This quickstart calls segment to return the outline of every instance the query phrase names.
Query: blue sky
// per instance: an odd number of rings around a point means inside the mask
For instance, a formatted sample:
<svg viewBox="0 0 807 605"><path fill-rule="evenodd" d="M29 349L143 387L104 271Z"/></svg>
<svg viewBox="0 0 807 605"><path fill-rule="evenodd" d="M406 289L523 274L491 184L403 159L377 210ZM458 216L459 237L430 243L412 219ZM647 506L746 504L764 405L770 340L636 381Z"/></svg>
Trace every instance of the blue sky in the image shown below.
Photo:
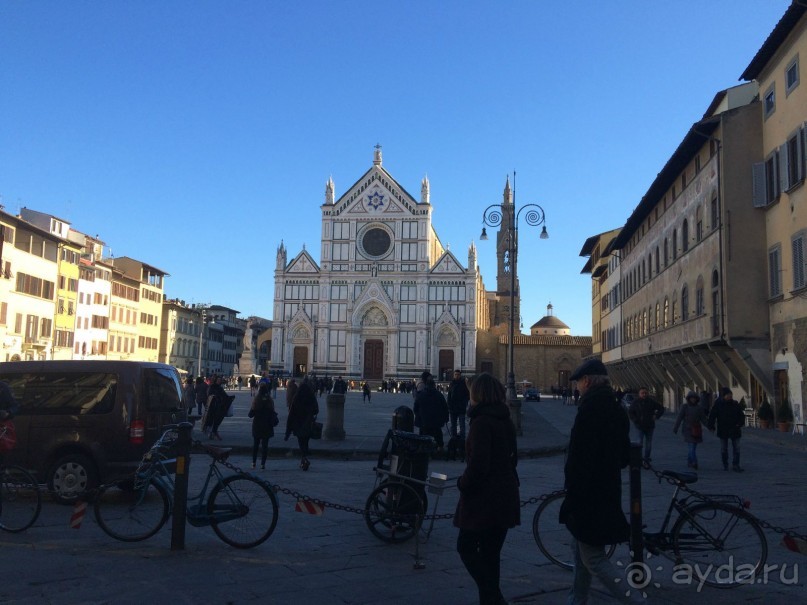
<svg viewBox="0 0 807 605"><path fill-rule="evenodd" d="M23 206L64 217L77 229L106 240L114 255L134 257L168 271L167 295L191 302L212 302L271 319L275 252L282 238L293 256L305 245L319 259L320 209L328 176L334 177L337 198L372 165L373 145L382 144L385 168L417 198L423 175L430 176L434 226L442 241L465 263L469 243L476 241L486 287L495 288L494 242L478 242L485 207L500 202L506 176L516 170L516 204L539 203L546 212L550 240L538 240L539 229L521 225L520 274L524 330L543 316L548 302L577 335L591 335L591 284L578 254L586 237L622 225L693 122L699 120L717 91L739 84L738 78L789 5L789 0L570 1L415 1L405 2L341 1L281 2L233 1L47 2L6 0L0 4L0 201L13 214Z"/></svg>

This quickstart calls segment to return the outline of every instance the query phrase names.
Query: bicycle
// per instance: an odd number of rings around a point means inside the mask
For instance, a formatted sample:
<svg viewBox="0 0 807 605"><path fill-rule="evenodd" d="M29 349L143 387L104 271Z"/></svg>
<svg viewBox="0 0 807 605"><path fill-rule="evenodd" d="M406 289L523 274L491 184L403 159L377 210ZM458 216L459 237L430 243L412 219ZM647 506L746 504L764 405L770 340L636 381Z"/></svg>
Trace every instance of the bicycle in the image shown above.
<svg viewBox="0 0 807 605"><path fill-rule="evenodd" d="M226 462L232 448L221 448L199 443L211 459L206 478L197 496L188 496L187 521L195 527L210 525L221 540L237 548L252 548L266 541L275 529L278 517L278 502L271 487L256 477L243 473L225 476L217 465ZM171 472L176 460L168 455L177 436L176 429L168 429L145 455L135 474L133 490L131 478L104 485L97 489L94 501L94 516L104 532L116 539L128 542L142 541L156 534L165 524L173 509L174 483Z"/></svg>
<svg viewBox="0 0 807 605"><path fill-rule="evenodd" d="M429 538L434 525L435 515L440 498L446 488L448 476L438 473L431 473L427 479L429 456L434 449L434 439L401 431L389 430L381 449L377 465L373 469L376 474L376 484L367 499L364 511L365 523L373 535L386 543L402 543L417 535L422 527L428 505L427 492L436 496L429 526L424 532L424 542ZM397 456L390 453L390 445L397 451ZM389 457L389 464L384 463Z"/></svg>
<svg viewBox="0 0 807 605"><path fill-rule="evenodd" d="M36 479L26 470L20 466L3 464L0 468L0 529L12 533L22 532L32 526L36 521L41 511L41 493ZM0 429L0 437L2 437L8 429L4 425Z"/></svg>
<svg viewBox="0 0 807 605"><path fill-rule="evenodd" d="M574 566L572 558L572 543L574 539L566 526L559 522L560 508L566 496L566 490L558 490L545 497L534 513L532 526L534 538L539 549L550 562L564 569L571 570ZM606 545L606 555L609 559L614 553L616 545Z"/></svg>
<svg viewBox="0 0 807 605"><path fill-rule="evenodd" d="M758 571L764 567L767 557L767 541L761 527L755 518L744 510L750 505L738 496L730 495L704 495L689 490L685 485L697 482L697 473L664 470L658 473L659 479L666 478L676 486L659 532L649 533L643 532L645 547L650 554L662 554L675 562L676 566L686 566L697 573L700 580L707 585L718 588L731 588L754 582ZM667 530L674 510L678 515L671 530ZM682 489L688 492L685 496L678 497Z"/></svg>

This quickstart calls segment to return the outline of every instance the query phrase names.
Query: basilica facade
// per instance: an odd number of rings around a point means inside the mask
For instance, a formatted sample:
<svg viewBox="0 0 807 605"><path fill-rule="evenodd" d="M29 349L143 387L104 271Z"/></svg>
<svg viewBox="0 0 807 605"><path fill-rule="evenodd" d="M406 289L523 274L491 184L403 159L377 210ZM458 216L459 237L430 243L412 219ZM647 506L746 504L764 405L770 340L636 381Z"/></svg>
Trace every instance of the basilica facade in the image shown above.
<svg viewBox="0 0 807 605"><path fill-rule="evenodd" d="M342 195L336 199L333 179L328 179L321 211L321 243L318 261L305 247L291 258L282 241L276 255L272 344L270 370L287 374L340 375L355 379L370 380L415 378L427 369L442 380L458 367L469 374L475 372L477 332L489 328L489 308L473 242L469 247L465 264L442 244L432 224L432 209L428 178L423 178L419 200L410 195L383 167L380 147L375 148L372 166Z"/></svg>

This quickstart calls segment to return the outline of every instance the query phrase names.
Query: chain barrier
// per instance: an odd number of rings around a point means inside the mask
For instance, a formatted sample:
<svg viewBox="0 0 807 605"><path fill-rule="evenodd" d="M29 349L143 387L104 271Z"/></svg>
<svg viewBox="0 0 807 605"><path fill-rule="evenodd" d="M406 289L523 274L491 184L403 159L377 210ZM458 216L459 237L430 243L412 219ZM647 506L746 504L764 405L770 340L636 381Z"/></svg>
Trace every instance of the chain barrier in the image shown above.
<svg viewBox="0 0 807 605"><path fill-rule="evenodd" d="M663 480L671 485L679 488L694 498L704 502L714 504L719 503L712 497L696 490L670 476L666 475L662 472L655 469L652 465L648 467L658 479L660 484ZM807 535L799 534L790 529L774 525L760 518L752 513L743 505L743 511L763 528L785 536L802 540L807 541Z"/></svg>

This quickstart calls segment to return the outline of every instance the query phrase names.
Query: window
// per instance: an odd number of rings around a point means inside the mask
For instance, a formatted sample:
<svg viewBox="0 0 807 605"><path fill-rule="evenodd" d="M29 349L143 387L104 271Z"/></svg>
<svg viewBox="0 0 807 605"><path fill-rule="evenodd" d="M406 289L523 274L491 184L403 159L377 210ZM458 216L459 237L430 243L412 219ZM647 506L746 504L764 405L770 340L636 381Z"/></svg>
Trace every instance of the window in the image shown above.
<svg viewBox="0 0 807 605"><path fill-rule="evenodd" d="M347 303L330 303L330 310L329 321L334 322L347 322Z"/></svg>
<svg viewBox="0 0 807 605"><path fill-rule="evenodd" d="M329 333L329 361L344 363L346 360L346 331L342 330L331 330Z"/></svg>
<svg viewBox="0 0 807 605"><path fill-rule="evenodd" d="M797 55L787 66L785 70L785 88L786 96L788 96L792 90L798 86L800 78L799 77L799 60Z"/></svg>
<svg viewBox="0 0 807 605"><path fill-rule="evenodd" d="M689 310L688 288L686 285L682 287L681 298L681 317L682 321L686 321L688 317Z"/></svg>
<svg viewBox="0 0 807 605"><path fill-rule="evenodd" d="M401 261L417 261L417 253L418 243L403 243L400 245L401 249Z"/></svg>
<svg viewBox="0 0 807 605"><path fill-rule="evenodd" d="M661 328L660 319L660 304L657 302L655 306L655 313L654 330L657 330Z"/></svg>
<svg viewBox="0 0 807 605"><path fill-rule="evenodd" d="M665 297L663 308L663 325L665 329L669 326L669 299Z"/></svg>
<svg viewBox="0 0 807 605"><path fill-rule="evenodd" d="M417 221L402 221L402 239L417 239Z"/></svg>
<svg viewBox="0 0 807 605"><path fill-rule="evenodd" d="M416 323L416 304L406 304L402 303L400 306L400 323Z"/></svg>
<svg viewBox="0 0 807 605"><path fill-rule="evenodd" d="M663 250L664 258L664 263L665 269L668 265L669 261L668 239L666 238L665 237Z"/></svg>
<svg viewBox="0 0 807 605"><path fill-rule="evenodd" d="M763 97L763 108L764 116L766 119L772 115L775 111L776 106L775 89L775 82L773 82L766 91Z"/></svg>
<svg viewBox="0 0 807 605"><path fill-rule="evenodd" d="M793 289L795 290L805 287L805 282L804 249L804 234L803 232L792 238L793 283Z"/></svg>
<svg viewBox="0 0 807 605"><path fill-rule="evenodd" d="M696 283L696 316L700 316L705 314L704 284L702 276L699 276Z"/></svg>
<svg viewBox="0 0 807 605"><path fill-rule="evenodd" d="M778 244L768 251L769 276L769 296L772 298L782 295L781 272L781 248Z"/></svg>
<svg viewBox="0 0 807 605"><path fill-rule="evenodd" d="M349 243L332 243L332 261L345 261L349 260Z"/></svg>
<svg viewBox="0 0 807 605"><path fill-rule="evenodd" d="M678 255L678 241L677 230L673 230L672 239L672 254L673 260L676 260Z"/></svg>
<svg viewBox="0 0 807 605"><path fill-rule="evenodd" d="M347 300L348 296L347 297L348 287L346 284L331 284L331 292L330 296L331 300Z"/></svg>
<svg viewBox="0 0 807 605"><path fill-rule="evenodd" d="M784 152L787 160L787 188L790 189L804 181L804 156L803 131L800 129L790 137L786 143Z"/></svg>
<svg viewBox="0 0 807 605"><path fill-rule="evenodd" d="M660 271L660 258L659 249L657 245L655 253L655 258L656 262L655 265L655 271L657 275Z"/></svg>
<svg viewBox="0 0 807 605"><path fill-rule="evenodd" d="M702 208L699 206L696 211L696 241L699 242L703 239L703 227Z"/></svg>
<svg viewBox="0 0 807 605"><path fill-rule="evenodd" d="M6 325L7 321L7 316L8 306L6 302L0 302L0 325Z"/></svg>
<svg viewBox="0 0 807 605"><path fill-rule="evenodd" d="M719 276L717 270L714 270L712 276L712 336L718 336L720 332L720 310L719 287Z"/></svg>
<svg viewBox="0 0 807 605"><path fill-rule="evenodd" d="M682 225L682 252L687 252L689 247L688 220L684 218Z"/></svg>
<svg viewBox="0 0 807 605"><path fill-rule="evenodd" d="M717 197L713 197L711 202L709 206L711 213L711 218L712 224L710 225L713 231L718 228L716 227L720 221L720 206L717 202Z"/></svg>
<svg viewBox="0 0 807 605"><path fill-rule="evenodd" d="M333 239L349 239L350 225L348 222L333 222Z"/></svg>
<svg viewBox="0 0 807 605"><path fill-rule="evenodd" d="M672 298L671 313L671 325L675 325L677 320L677 296L674 294Z"/></svg>
<svg viewBox="0 0 807 605"><path fill-rule="evenodd" d="M416 286L413 284L403 284L400 288L400 301L413 301L417 300L416 290Z"/></svg>
<svg viewBox="0 0 807 605"><path fill-rule="evenodd" d="M399 333L399 363L404 364L409 364L411 365L415 363L415 332L411 331L404 331Z"/></svg>

